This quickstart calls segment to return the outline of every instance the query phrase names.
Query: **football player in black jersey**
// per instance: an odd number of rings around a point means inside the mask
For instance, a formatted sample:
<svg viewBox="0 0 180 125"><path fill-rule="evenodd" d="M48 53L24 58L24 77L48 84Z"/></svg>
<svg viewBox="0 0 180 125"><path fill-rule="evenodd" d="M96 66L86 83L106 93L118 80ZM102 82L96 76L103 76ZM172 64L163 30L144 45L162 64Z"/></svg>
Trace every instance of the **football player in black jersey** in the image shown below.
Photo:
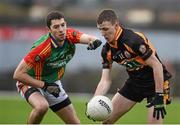
<svg viewBox="0 0 180 125"><path fill-rule="evenodd" d="M163 122L163 118L165 117L166 113L165 105L170 103L169 90L170 90L169 85L169 80L171 75L166 69L159 59L155 49L150 42L143 33L137 32L124 28L119 24L119 20L116 13L110 9L106 9L101 12L98 17L97 22L97 26L106 41L105 45L103 46L101 55L102 57L102 76L100 81L96 89L95 95L105 95L109 89L112 82L110 75L112 67L113 61L125 67L129 77L123 87L121 87L112 99L113 109L112 115L102 123L106 124L110 124L114 123L134 106L137 102L141 102L145 97L147 100L147 104L146 106L148 110L148 123L153 124L157 123L160 124Z"/></svg>

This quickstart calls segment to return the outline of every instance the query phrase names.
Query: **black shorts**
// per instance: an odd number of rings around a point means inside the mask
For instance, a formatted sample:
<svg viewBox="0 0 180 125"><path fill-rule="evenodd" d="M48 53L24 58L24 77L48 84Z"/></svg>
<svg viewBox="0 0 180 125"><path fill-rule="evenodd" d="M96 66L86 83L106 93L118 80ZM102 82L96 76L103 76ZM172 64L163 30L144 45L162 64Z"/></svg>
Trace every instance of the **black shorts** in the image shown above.
<svg viewBox="0 0 180 125"><path fill-rule="evenodd" d="M128 79L123 87L119 90L118 91L121 95L131 100L136 102L140 102L145 98L147 98L147 101L150 102L155 95L155 84L151 81L147 81L145 82L137 80ZM170 96L170 87L169 82L167 79L164 83L164 100L166 104L170 104L171 101Z"/></svg>

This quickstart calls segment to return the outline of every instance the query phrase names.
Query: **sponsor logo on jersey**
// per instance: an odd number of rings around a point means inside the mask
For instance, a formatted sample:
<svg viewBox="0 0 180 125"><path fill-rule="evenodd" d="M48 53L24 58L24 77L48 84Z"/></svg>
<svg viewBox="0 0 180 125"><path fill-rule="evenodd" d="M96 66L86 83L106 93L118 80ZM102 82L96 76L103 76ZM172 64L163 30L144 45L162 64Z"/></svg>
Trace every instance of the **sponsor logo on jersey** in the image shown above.
<svg viewBox="0 0 180 125"><path fill-rule="evenodd" d="M57 68L65 66L71 59L71 58L74 56L70 54L66 56L63 56L66 58L53 62L47 64L47 65L52 67L53 68Z"/></svg>
<svg viewBox="0 0 180 125"><path fill-rule="evenodd" d="M124 53L125 57L129 59L130 57L131 59L131 55L128 51L124 51Z"/></svg>
<svg viewBox="0 0 180 125"><path fill-rule="evenodd" d="M125 59L125 57L121 51L119 51L113 56L113 60L117 60L117 61Z"/></svg>

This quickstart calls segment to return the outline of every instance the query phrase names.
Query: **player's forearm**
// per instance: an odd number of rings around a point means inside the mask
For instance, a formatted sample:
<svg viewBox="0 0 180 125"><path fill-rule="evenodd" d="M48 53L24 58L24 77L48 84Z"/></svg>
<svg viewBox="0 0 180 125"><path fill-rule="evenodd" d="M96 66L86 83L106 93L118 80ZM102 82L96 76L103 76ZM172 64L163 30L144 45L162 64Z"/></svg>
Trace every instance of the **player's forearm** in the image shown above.
<svg viewBox="0 0 180 125"><path fill-rule="evenodd" d="M39 80L35 79L27 74L28 73L18 73L20 74L15 74L13 77L14 79L23 83L27 85L33 86L38 88L42 88L44 86L44 82Z"/></svg>
<svg viewBox="0 0 180 125"><path fill-rule="evenodd" d="M94 95L96 96L97 95L105 95L108 91L110 87L111 83L111 81L107 81L105 82L100 82L97 87Z"/></svg>
<svg viewBox="0 0 180 125"><path fill-rule="evenodd" d="M163 77L163 68L161 63L156 63L158 64L154 64L153 71L155 83L155 91L158 92L163 92L163 80L164 82Z"/></svg>
<svg viewBox="0 0 180 125"><path fill-rule="evenodd" d="M28 85L40 88L43 87L44 83L45 82L35 79L29 75L28 75L27 71L30 69L26 63L22 60L21 62L16 69L13 76L14 79Z"/></svg>
<svg viewBox="0 0 180 125"><path fill-rule="evenodd" d="M81 38L80 39L80 43L84 44L88 44L93 41L99 38L96 37L91 35L86 34L82 34Z"/></svg>
<svg viewBox="0 0 180 125"><path fill-rule="evenodd" d="M163 92L163 80L164 82L163 73L163 69L162 65L155 55L153 54L146 60L146 64L148 64L151 68L152 66L154 78L155 84L155 91L158 92Z"/></svg>

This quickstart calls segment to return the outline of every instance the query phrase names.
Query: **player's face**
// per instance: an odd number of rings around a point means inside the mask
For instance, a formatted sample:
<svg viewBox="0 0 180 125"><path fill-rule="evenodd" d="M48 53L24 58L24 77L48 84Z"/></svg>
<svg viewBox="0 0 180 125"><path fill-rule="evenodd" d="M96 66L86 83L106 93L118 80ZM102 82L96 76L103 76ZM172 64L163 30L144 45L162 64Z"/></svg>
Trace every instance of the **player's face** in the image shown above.
<svg viewBox="0 0 180 125"><path fill-rule="evenodd" d="M65 39L66 35L66 30L67 28L66 23L64 19L65 18L63 18L59 19L51 20L51 25L49 29L49 32L54 36L56 40L61 41L63 41Z"/></svg>
<svg viewBox="0 0 180 125"><path fill-rule="evenodd" d="M116 29L117 25L116 24L112 24L112 23L108 21L104 21L104 22L101 23L103 24L97 24L97 26L100 31L102 35L106 40L108 43L113 43L115 38Z"/></svg>

